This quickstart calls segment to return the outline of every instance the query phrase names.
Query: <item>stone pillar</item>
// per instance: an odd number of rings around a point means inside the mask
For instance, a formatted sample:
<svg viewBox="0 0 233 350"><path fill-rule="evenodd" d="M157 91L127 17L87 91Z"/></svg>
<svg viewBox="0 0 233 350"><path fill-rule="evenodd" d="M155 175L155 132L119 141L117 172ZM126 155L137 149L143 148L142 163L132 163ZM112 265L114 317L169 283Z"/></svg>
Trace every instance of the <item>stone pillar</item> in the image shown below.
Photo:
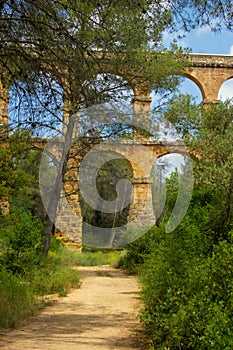
<svg viewBox="0 0 233 350"><path fill-rule="evenodd" d="M220 68L215 68L209 67L211 68L203 68L201 73L199 77L200 80L203 88L203 102L204 104L213 103L219 102L219 92L222 85L232 74L232 69L230 73L228 70L227 70Z"/></svg>
<svg viewBox="0 0 233 350"><path fill-rule="evenodd" d="M8 134L8 106L9 98L8 87L4 87L2 83L0 81L0 138L7 138Z"/></svg>
<svg viewBox="0 0 233 350"><path fill-rule="evenodd" d="M0 139L6 139L8 136L8 104L9 100L8 85L6 88L0 81ZM9 203L8 198L9 197L5 196L1 198L0 199L0 212L4 215L10 214L9 213Z"/></svg>
<svg viewBox="0 0 233 350"><path fill-rule="evenodd" d="M133 187L133 194L128 217L128 222L132 222L131 226L137 228L146 227L150 227L155 225L155 215L153 205L152 195L152 191L153 177L148 177L146 178L135 178L131 180Z"/></svg>
<svg viewBox="0 0 233 350"><path fill-rule="evenodd" d="M133 132L133 137L134 141L139 142L147 141L150 140L150 133L149 133L151 121L150 118L150 106L152 99L149 92L146 92L142 90L136 89L135 90L135 96L133 97L131 102L133 107L133 125L137 125Z"/></svg>
<svg viewBox="0 0 233 350"><path fill-rule="evenodd" d="M9 204L8 197L4 197L0 198L0 213L3 215L8 215L9 213L9 207L10 209Z"/></svg>
<svg viewBox="0 0 233 350"><path fill-rule="evenodd" d="M63 98L64 103L63 120L62 130L62 134L63 138L64 138L66 134L70 116L72 115L71 106L71 102L67 99ZM74 140L79 137L80 133L79 117L78 115L79 111L78 108L79 108L77 104L77 110L73 115L73 116L76 120L74 125L72 137Z"/></svg>
<svg viewBox="0 0 233 350"><path fill-rule="evenodd" d="M82 221L81 208L79 200L78 187L78 168L80 163L77 156L78 152L77 146L73 146L70 151L69 158L67 164L67 168L64 175L63 180L63 188L59 202L57 217L55 225L57 229L56 232L56 237L61 239L69 246L77 249L81 251L82 245Z"/></svg>
<svg viewBox="0 0 233 350"><path fill-rule="evenodd" d="M74 144L69 151L69 156L63 176L63 188L61 192L58 207L55 224L56 228L55 234L57 238L60 238L66 245L81 251L82 245L82 218L78 192L78 168L80 163L78 155L78 145ZM63 111L63 116L62 135L61 139L64 143L67 134L69 119L72 115L72 109L73 105L67 95L71 92L67 82L63 81L64 92L63 99L64 106ZM72 142L75 142L78 136L77 129L77 122L74 123L72 135ZM78 110L78 103L77 108Z"/></svg>

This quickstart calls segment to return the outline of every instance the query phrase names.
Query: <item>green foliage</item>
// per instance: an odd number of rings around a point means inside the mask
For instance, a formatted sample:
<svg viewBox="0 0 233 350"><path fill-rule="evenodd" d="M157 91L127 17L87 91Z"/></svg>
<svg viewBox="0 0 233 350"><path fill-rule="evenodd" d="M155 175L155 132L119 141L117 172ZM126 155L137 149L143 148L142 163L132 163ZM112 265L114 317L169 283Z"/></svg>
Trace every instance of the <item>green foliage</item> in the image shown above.
<svg viewBox="0 0 233 350"><path fill-rule="evenodd" d="M126 249L126 254L124 254L120 260L118 265L123 268L131 271L132 272L139 272L143 265L145 261L151 253L153 249L156 239L158 239L158 232L163 232L163 229L152 228L139 238L132 240L132 232L126 232L124 236L127 242L129 237L132 241L131 243L127 244Z"/></svg>
<svg viewBox="0 0 233 350"><path fill-rule="evenodd" d="M58 120L62 116L59 112L63 93L54 82L61 86L64 90L64 95L69 99L71 114L76 113L78 109L77 101L81 101L81 105L88 106L106 101L111 96L113 100L117 94L111 94L112 91L119 91L126 86L132 87L136 76L139 84L149 80L157 88L164 87L173 88L177 81L175 74L181 73L183 66L183 53L174 45L170 51L163 49L161 41L164 29L170 25L172 21L171 9L166 7L162 1L156 3L143 0L133 5L128 1L124 0L116 1L79 1L73 2L41 1L40 4L26 0L14 1L3 3L1 10L3 18L3 25L0 32L1 54L2 59L0 73L1 78L10 83L7 78L11 75L14 80L20 103L18 105L23 123L34 129L39 127L56 128ZM21 106L22 99L25 95L25 89L19 81L25 82L30 93L26 103L27 107L25 112ZM42 91L54 91L50 101L38 94L38 82L43 86ZM152 50L157 51L164 51L163 55L156 55L156 59L148 59L148 52ZM119 76L125 76L127 63L129 70L133 67L132 73L128 75L128 82L123 81ZM109 71L108 60L111 54L111 75ZM105 72L104 79L98 77L98 72ZM42 120L41 110L45 111L45 116ZM137 35L135 35L135 23L137 23ZM49 110L50 118L45 118ZM12 20L12 14L17 20ZM52 77L51 82L48 75ZM59 95L58 99L53 97Z"/></svg>
<svg viewBox="0 0 233 350"><path fill-rule="evenodd" d="M124 253L120 250L103 249L84 246L81 253L74 249L68 249L63 245L61 241L56 239L52 237L49 253L49 257L55 259L59 265L66 266L66 265L81 266L87 266L110 265L117 265L119 260Z"/></svg>
<svg viewBox="0 0 233 350"><path fill-rule="evenodd" d="M45 258L42 254L42 238L44 233L45 223L40 219L44 219L39 193L37 180L40 158L41 153L34 151L29 151L31 142L30 133L17 131L7 140L7 144L2 141L2 146L0 150L0 177L1 181L0 192L0 196L8 195L10 202L10 215L0 215L0 297L1 301L0 306L0 327L13 327L32 313L41 305L41 297L47 294L56 293L65 296L72 287L77 287L81 284L77 273L73 268L74 262L74 258L70 258L68 249L63 246L52 238L51 257Z"/></svg>
<svg viewBox="0 0 233 350"><path fill-rule="evenodd" d="M16 130L8 139L7 145L4 139L0 141L0 186L0 197L11 194L15 195L15 193L20 192L27 191L27 187L31 182L31 176L25 172L22 168L18 166L20 162L22 162L30 147L31 141L30 133L27 131L22 131Z"/></svg>
<svg viewBox="0 0 233 350"><path fill-rule="evenodd" d="M25 275L21 277L26 281L30 281L35 294L43 296L43 295L57 293L62 296L67 295L71 288L80 286L80 279L78 273L73 269L80 254L78 251L74 251L69 249L59 240L52 236L51 241L51 245L48 257L44 257L41 253L39 265L28 266L25 270Z"/></svg>
<svg viewBox="0 0 233 350"><path fill-rule="evenodd" d="M38 300L38 296L56 293L63 296L67 294L71 288L80 286L80 279L78 273L73 268L79 253L70 253L70 251L54 238L52 239L51 256L46 259L42 254L42 244L41 239L44 225L40 220L35 218L28 212L20 210L16 210L8 216L0 217L0 297L1 301L0 306L0 327L13 327L18 323L34 312L41 304Z"/></svg>
<svg viewBox="0 0 233 350"><path fill-rule="evenodd" d="M166 234L162 224L158 228L154 228L151 241L141 237L139 247L137 241L132 243L128 254L125 259L129 267L140 272L142 280L142 294L145 306L141 321L145 324L146 335L154 349L215 349L230 348L232 327L231 319L232 307L232 301L231 297L233 283L231 279L232 259L228 260L232 250L231 244L224 242L219 245L214 245L213 233L210 224L215 210L211 194L204 190L195 190L190 208L184 220L174 232ZM225 287L229 290L225 303ZM216 266L220 266L217 274ZM222 284L218 283L221 277ZM219 275L222 270L222 277Z"/></svg>
<svg viewBox="0 0 233 350"><path fill-rule="evenodd" d="M218 239L227 239L227 234L231 229L232 225L233 213L232 202L233 204L233 149L232 140L233 126L232 122L233 118L233 108L231 101L221 102L216 105L214 104L204 109L202 105L197 106L193 104L189 97L183 96L173 101L166 114L166 118L174 124L185 140L187 146L189 147L196 158L194 164L195 179L197 187L211 194L211 202L214 207L215 213L212 217L210 225L215 233L215 238L216 244Z"/></svg>
<svg viewBox="0 0 233 350"><path fill-rule="evenodd" d="M165 119L172 123L176 128L177 132L182 135L182 138L190 137L190 135L195 135L198 131L198 129L201 123L201 115L200 106L197 106L194 98L190 95L184 95L180 94L174 97L167 109L165 113Z"/></svg>
<svg viewBox="0 0 233 350"><path fill-rule="evenodd" d="M30 150L31 146L31 135L29 131L23 131L17 130L7 139L7 143L3 140L1 140L0 149L0 198L8 196L11 208L19 208L22 210L28 211L37 216L43 219L45 217L39 191L38 179L39 175L39 167L41 155L41 152Z"/></svg>
<svg viewBox="0 0 233 350"><path fill-rule="evenodd" d="M29 283L25 283L11 273L10 273L5 270L3 268L0 272L0 301L1 299L0 308L0 327L14 327L18 323L23 320L34 312L35 308L35 297L33 293L32 289Z"/></svg>
<svg viewBox="0 0 233 350"><path fill-rule="evenodd" d="M202 113L202 123L199 129L199 134L195 137L191 138L190 143L191 147L195 148L201 155L200 159L195 164L196 180L199 186L206 188L212 192L217 212L215 219L213 216L215 232L218 232L219 239L228 239L227 234L231 229L233 217L233 170L233 147L232 140L233 126L232 122L233 118L233 106L228 100L227 102L218 104L209 108Z"/></svg>
<svg viewBox="0 0 233 350"><path fill-rule="evenodd" d="M186 231L174 233L165 238L156 246L144 266L143 283L143 296L145 307L142 317L146 329L154 349L211 349L231 349L233 344L232 332L233 328L232 316L233 308L233 283L232 276L233 252L231 244L223 242L213 248L213 254L205 256L205 245L203 246L200 232L194 233L193 227L186 226Z"/></svg>
<svg viewBox="0 0 233 350"><path fill-rule="evenodd" d="M42 244L42 234L44 226L40 220L32 217L30 213L19 210L15 210L15 212L8 216L0 217L0 251L1 249L0 263L4 265L8 270L14 273L23 273L26 267L39 264L41 258Z"/></svg>
<svg viewBox="0 0 233 350"><path fill-rule="evenodd" d="M80 287L80 281L78 273L73 269L69 266L65 266L58 264L56 260L49 259L44 262L40 268L33 267L29 270L27 272L23 278L27 284L27 281L31 281L31 287L35 295L40 296L57 293L60 296L66 296L70 289L76 287Z"/></svg>
<svg viewBox="0 0 233 350"><path fill-rule="evenodd" d="M164 213L159 225L153 232L153 238L149 244L144 237L132 244L125 259L128 263L127 267L133 267L140 272L142 284L142 295L145 306L141 318L145 328L147 340L151 348L163 350L168 349L181 350L212 349L217 350L233 348L233 324L232 320L233 308L233 288L232 269L233 265L232 230L232 219L233 215L232 200L232 116L233 108L229 102L223 103L204 109L200 106L193 106L189 98L174 102L167 116L176 126L183 136L193 153L198 156L194 164L195 185L189 209L185 217L178 227L171 233L165 233L163 226L170 216L177 197L177 177L174 173L167 182L167 197Z"/></svg>

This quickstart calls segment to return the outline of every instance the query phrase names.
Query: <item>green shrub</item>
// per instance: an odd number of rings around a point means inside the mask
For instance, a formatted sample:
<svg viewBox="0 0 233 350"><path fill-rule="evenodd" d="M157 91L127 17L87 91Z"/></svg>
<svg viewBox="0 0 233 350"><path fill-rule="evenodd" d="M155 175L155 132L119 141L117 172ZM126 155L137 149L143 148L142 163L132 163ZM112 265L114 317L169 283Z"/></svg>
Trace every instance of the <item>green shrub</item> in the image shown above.
<svg viewBox="0 0 233 350"><path fill-rule="evenodd" d="M206 254L206 244L201 243L203 239L200 232L193 227L187 226L185 231L185 225L174 233L165 236L161 242L156 245L152 253L146 262L142 278L143 288L143 296L145 307L142 317L151 346L155 349L192 350L204 350L209 349L220 350L225 349L230 350L233 346L233 281L232 277L233 261L233 248L230 243L222 242L214 246L211 254Z"/></svg>
<svg viewBox="0 0 233 350"><path fill-rule="evenodd" d="M72 250L68 248L59 240L54 237L51 237L51 243L48 257L40 256L40 261L39 265L30 266L30 268L25 268L24 279L26 281L31 281L35 294L43 296L43 295L56 293L62 296L67 295L71 288L80 286L80 277L77 271L72 268L76 265L76 261L80 253L76 251Z"/></svg>
<svg viewBox="0 0 233 350"><path fill-rule="evenodd" d="M126 269L132 272L139 272L143 265L145 261L151 253L154 247L156 241L160 240L160 235L163 235L164 231L163 227L154 227L149 230L143 235L139 238L126 245L126 253L121 258L118 265L124 269ZM130 233L130 237L132 237L131 232Z"/></svg>
<svg viewBox="0 0 233 350"><path fill-rule="evenodd" d="M35 218L28 212L24 212L17 210L10 215L0 219L0 243L1 251L0 262L6 269L15 273L23 273L26 268L40 263L42 247L42 239L43 225L41 221Z"/></svg>

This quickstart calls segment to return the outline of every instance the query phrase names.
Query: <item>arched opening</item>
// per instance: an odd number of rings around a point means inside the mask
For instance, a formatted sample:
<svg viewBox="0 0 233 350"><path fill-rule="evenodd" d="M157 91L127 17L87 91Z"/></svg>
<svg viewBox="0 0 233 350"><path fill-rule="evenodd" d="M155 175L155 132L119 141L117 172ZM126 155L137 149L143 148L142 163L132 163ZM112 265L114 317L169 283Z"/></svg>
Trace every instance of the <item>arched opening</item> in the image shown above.
<svg viewBox="0 0 233 350"><path fill-rule="evenodd" d="M231 78L229 79L223 83L219 91L218 98L222 101L224 101L228 99L233 99L233 78Z"/></svg>
<svg viewBox="0 0 233 350"><path fill-rule="evenodd" d="M79 119L81 134L86 137L93 138L99 137L106 139L118 139L116 138L127 139L132 138L132 108L131 101L134 93L128 82L123 77L109 73L99 73L90 80L85 81L83 84L81 94L81 110Z"/></svg>
<svg viewBox="0 0 233 350"><path fill-rule="evenodd" d="M180 85L178 91L179 89L179 93L185 94L189 94L190 95L195 99L196 103L200 103L202 100L203 99L200 87L198 85L191 77L187 76L188 77L183 77Z"/></svg>
<svg viewBox="0 0 233 350"><path fill-rule="evenodd" d="M152 100L151 107L151 111L162 110L162 107L168 103L173 97L175 93L175 95L184 94L188 94L192 96L196 101L198 103L202 101L202 94L201 89L191 76L185 75L187 76L174 76L174 79L178 80L177 81L177 86L175 90L171 90L171 91L163 89L160 89L156 91L154 90L151 91Z"/></svg>
<svg viewBox="0 0 233 350"><path fill-rule="evenodd" d="M153 183L152 188L152 197L155 216L157 224L166 217L168 209L168 201L175 201L177 195L176 191L178 186L179 177L185 176L186 167L190 160L189 156L181 153L170 153L160 157L154 162L152 170Z"/></svg>
<svg viewBox="0 0 233 350"><path fill-rule="evenodd" d="M50 137L61 134L62 130L63 114L64 107L63 98L63 89L50 75L41 72L34 76L31 81L14 81L10 87L9 92L10 97L9 102L9 133L13 132L15 129L22 130L29 130L31 135L34 137Z"/></svg>
<svg viewBox="0 0 233 350"><path fill-rule="evenodd" d="M200 89L196 83L188 77L176 76L180 83L177 86L176 90L170 92L162 90L160 91L151 91L152 100L151 107L151 128L152 132L151 140L165 141L174 141L180 138L180 137L170 123L169 125L164 118L164 114L172 103L179 98L180 95L190 95L192 102L198 104L202 101L202 94Z"/></svg>
<svg viewBox="0 0 233 350"><path fill-rule="evenodd" d="M81 188L84 188L85 182L88 187L92 184L93 188L93 197L96 190L98 195L93 206L92 207L80 192L79 197L81 205L81 211L83 219L83 242L88 245L101 247L108 246L117 246L121 231L121 226L124 231L124 226L127 222L130 208L130 202L125 206L125 197L128 191L121 187L119 193L117 187L120 180L131 180L133 176L132 166L128 160L119 154L116 156L110 152L102 152L101 157L101 161L102 165L98 168L94 169L95 165L91 159L89 162L85 163L86 171L82 171L80 180ZM109 208L107 203L111 204L115 201L116 205L114 209L108 210Z"/></svg>

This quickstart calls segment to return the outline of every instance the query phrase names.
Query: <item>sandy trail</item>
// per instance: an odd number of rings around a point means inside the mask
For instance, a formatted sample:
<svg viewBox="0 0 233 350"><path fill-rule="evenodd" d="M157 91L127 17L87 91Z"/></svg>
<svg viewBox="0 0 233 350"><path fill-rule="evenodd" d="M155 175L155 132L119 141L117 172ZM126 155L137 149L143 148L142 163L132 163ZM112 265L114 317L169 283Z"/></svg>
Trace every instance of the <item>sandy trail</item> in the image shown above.
<svg viewBox="0 0 233 350"><path fill-rule="evenodd" d="M0 337L0 350L30 350L34 349L43 350L93 350L124 350L141 349L136 344L136 335L137 331L140 327L137 317L137 311L139 307L139 289L136 277L127 275L126 273L108 266L100 266L96 267L78 267L83 273L83 281L80 289L72 291L67 297L61 298L52 306L48 307L39 314L31 318L27 324L11 331L1 332Z"/></svg>

